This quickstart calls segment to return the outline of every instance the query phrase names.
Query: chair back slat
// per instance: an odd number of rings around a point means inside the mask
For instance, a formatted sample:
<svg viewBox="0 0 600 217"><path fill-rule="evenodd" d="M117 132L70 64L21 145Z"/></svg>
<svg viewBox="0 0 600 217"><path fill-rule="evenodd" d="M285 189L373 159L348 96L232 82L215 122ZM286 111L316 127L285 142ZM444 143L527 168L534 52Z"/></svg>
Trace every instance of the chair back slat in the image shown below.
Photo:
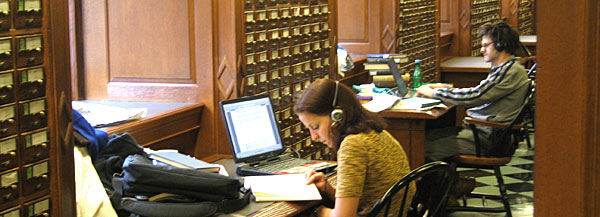
<svg viewBox="0 0 600 217"><path fill-rule="evenodd" d="M397 199L402 199L399 216L402 216L406 204L411 200L409 210L407 210L408 216L425 216L423 215L432 216L442 211L445 205L452 181L452 170L449 164L440 161L436 161L424 165L418 168L413 170L402 178L392 186L388 190L376 203L371 209L367 216L374 217L385 207L384 212L384 216L388 216L393 197L399 192L405 193L402 197ZM413 198L408 198L410 184L416 182L417 190Z"/></svg>

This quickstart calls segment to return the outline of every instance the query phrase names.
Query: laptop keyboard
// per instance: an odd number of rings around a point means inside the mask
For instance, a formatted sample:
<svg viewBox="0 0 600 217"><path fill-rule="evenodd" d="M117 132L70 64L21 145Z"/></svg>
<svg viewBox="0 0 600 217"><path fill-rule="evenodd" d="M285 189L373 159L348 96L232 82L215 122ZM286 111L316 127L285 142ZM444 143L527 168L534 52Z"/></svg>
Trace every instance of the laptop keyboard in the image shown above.
<svg viewBox="0 0 600 217"><path fill-rule="evenodd" d="M255 167L252 167L252 169L261 171L266 172L274 173L279 171L288 169L299 166L302 166L306 164L313 163L314 161L304 159L296 158L284 158L284 159L266 164L259 165Z"/></svg>

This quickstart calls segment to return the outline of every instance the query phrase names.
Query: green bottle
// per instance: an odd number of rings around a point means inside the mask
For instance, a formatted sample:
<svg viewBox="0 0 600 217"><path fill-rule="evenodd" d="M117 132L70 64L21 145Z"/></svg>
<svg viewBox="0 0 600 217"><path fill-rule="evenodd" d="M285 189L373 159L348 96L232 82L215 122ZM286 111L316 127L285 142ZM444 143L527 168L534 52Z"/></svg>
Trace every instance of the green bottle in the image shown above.
<svg viewBox="0 0 600 217"><path fill-rule="evenodd" d="M421 60L420 59L416 59L415 62L415 69L413 75L413 88L415 88L415 89L421 86L422 84L422 74L421 70L420 65Z"/></svg>

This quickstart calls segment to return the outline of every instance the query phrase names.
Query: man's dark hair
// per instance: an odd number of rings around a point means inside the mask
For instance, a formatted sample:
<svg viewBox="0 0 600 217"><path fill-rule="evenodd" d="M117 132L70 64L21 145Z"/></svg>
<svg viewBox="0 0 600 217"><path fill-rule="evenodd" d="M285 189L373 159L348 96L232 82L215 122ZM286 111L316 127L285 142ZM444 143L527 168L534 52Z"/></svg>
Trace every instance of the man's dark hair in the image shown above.
<svg viewBox="0 0 600 217"><path fill-rule="evenodd" d="M515 29L508 24L503 21L498 21L494 22L490 22L486 23L479 27L478 33L478 37L489 36L494 43L494 48L499 51L505 51L510 54L515 55L520 43L519 34Z"/></svg>

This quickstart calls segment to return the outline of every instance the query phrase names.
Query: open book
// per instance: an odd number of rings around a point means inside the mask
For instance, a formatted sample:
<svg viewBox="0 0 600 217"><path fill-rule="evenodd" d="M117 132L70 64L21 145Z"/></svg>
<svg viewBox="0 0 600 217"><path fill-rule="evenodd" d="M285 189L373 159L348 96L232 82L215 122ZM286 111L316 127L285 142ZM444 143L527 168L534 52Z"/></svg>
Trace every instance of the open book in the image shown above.
<svg viewBox="0 0 600 217"><path fill-rule="evenodd" d="M306 185L305 174L287 174L285 175L275 175L253 176L248 176L244 177L244 184L246 188L251 188L257 202L266 201L298 201L321 200L322 198L315 184Z"/></svg>

